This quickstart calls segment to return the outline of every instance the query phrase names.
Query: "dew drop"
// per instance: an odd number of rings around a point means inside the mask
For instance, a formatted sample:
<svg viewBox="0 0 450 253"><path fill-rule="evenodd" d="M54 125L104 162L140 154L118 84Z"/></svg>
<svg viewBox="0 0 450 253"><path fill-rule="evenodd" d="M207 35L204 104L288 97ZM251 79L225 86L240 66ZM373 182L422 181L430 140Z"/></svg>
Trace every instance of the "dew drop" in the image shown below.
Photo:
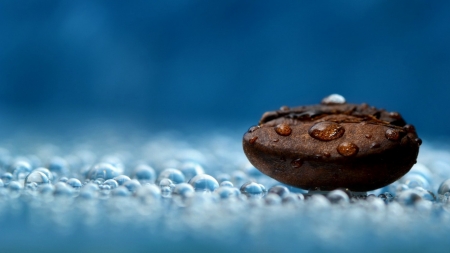
<svg viewBox="0 0 450 253"><path fill-rule="evenodd" d="M285 124L286 123L282 123L278 125L275 128L276 133L282 136L287 136L291 134L292 130L289 125Z"/></svg>
<svg viewBox="0 0 450 253"><path fill-rule="evenodd" d="M81 181L76 178L71 178L67 180L66 184L69 186L70 186L75 189L79 189L83 186L82 185Z"/></svg>
<svg viewBox="0 0 450 253"><path fill-rule="evenodd" d="M416 131L415 127L413 125L409 124L405 125L403 128L406 132L411 133L415 133Z"/></svg>
<svg viewBox="0 0 450 253"><path fill-rule="evenodd" d="M146 164L139 164L135 169L133 173L133 177L142 182L154 183L155 179L155 171L153 168Z"/></svg>
<svg viewBox="0 0 450 253"><path fill-rule="evenodd" d="M27 176L24 183L26 187L29 183L34 183L38 185L49 184L49 180L47 176L43 173L38 171L34 171L27 175Z"/></svg>
<svg viewBox="0 0 450 253"><path fill-rule="evenodd" d="M290 164L291 164L291 167L296 168L297 168L301 167L303 163L302 159L298 158L293 160L292 160Z"/></svg>
<svg viewBox="0 0 450 253"><path fill-rule="evenodd" d="M340 144L339 144L337 148L338 153L342 155L347 157L356 155L358 153L359 149L357 145L353 143L349 142L344 142Z"/></svg>
<svg viewBox="0 0 450 253"><path fill-rule="evenodd" d="M342 96L338 94L332 94L322 99L321 104L328 105L332 105L345 104L346 102L345 98Z"/></svg>
<svg viewBox="0 0 450 253"><path fill-rule="evenodd" d="M261 127L258 126L253 126L248 129L248 133L252 133Z"/></svg>
<svg viewBox="0 0 450 253"><path fill-rule="evenodd" d="M175 184L181 183L185 181L185 177L183 173L179 170L177 169L169 168L164 170L159 174L159 176L157 182L160 182L161 180L166 178L169 179Z"/></svg>
<svg viewBox="0 0 450 253"><path fill-rule="evenodd" d="M263 186L255 182L246 182L248 183L243 184L240 189L241 193L245 194L247 197L254 198L260 198L264 195L264 191Z"/></svg>
<svg viewBox="0 0 450 253"><path fill-rule="evenodd" d="M402 118L400 114L397 112L391 112L389 113L389 117L390 117L394 119L401 119Z"/></svg>
<svg viewBox="0 0 450 253"><path fill-rule="evenodd" d="M310 136L316 139L323 141L330 141L342 137L345 131L345 130L342 126L338 124L333 122L325 121L326 122L321 122L317 123L310 128L308 132Z"/></svg>
<svg viewBox="0 0 450 253"><path fill-rule="evenodd" d="M376 142L373 142L370 147L372 149L379 148L380 146L380 144Z"/></svg>
<svg viewBox="0 0 450 253"><path fill-rule="evenodd" d="M254 144L258 138L259 137L256 136L252 137L250 140L249 138L249 143L252 144Z"/></svg>
<svg viewBox="0 0 450 253"><path fill-rule="evenodd" d="M385 133L385 137L389 140L394 141L396 141L400 139L400 135L399 131L395 129L390 128L388 129L387 129Z"/></svg>
<svg viewBox="0 0 450 253"><path fill-rule="evenodd" d="M111 179L118 175L119 173L117 168L112 165L108 163L100 163L95 165L95 166L91 168L88 174L88 179L94 180L100 178L107 180L107 179Z"/></svg>
<svg viewBox="0 0 450 253"><path fill-rule="evenodd" d="M418 138L416 138L414 140L417 144L418 142L419 147L422 143L422 139Z"/></svg>
<svg viewBox="0 0 450 253"><path fill-rule="evenodd" d="M370 134L365 134L365 136L368 140L369 139L373 136Z"/></svg>
<svg viewBox="0 0 450 253"><path fill-rule="evenodd" d="M280 109L282 111L288 111L291 109L287 106L281 106Z"/></svg>
<svg viewBox="0 0 450 253"><path fill-rule="evenodd" d="M211 192L215 190L215 189L219 187L219 184L215 178L209 175L205 174L199 174L191 179L189 182L190 186L191 184L195 190L196 191L206 191Z"/></svg>

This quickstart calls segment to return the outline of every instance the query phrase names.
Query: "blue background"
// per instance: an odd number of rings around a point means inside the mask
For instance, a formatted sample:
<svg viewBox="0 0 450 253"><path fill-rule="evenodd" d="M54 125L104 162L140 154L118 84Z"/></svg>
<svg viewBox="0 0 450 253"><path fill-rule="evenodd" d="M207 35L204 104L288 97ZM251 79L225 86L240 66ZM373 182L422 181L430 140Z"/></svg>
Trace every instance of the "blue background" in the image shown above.
<svg viewBox="0 0 450 253"><path fill-rule="evenodd" d="M276 109L283 105L293 106L318 103L326 94L337 93L344 95L349 102L362 102L402 113L406 120L416 126L420 136L450 136L450 115L448 111L450 88L450 1L289 1L281 3L274 1L90 1L1 1L0 7L0 116L3 122L13 122L18 125L36 126L44 122L79 122L94 118L115 119L143 125L159 125L175 129L183 125L196 125L206 122L231 128L236 122L245 126L256 123L264 111Z"/></svg>

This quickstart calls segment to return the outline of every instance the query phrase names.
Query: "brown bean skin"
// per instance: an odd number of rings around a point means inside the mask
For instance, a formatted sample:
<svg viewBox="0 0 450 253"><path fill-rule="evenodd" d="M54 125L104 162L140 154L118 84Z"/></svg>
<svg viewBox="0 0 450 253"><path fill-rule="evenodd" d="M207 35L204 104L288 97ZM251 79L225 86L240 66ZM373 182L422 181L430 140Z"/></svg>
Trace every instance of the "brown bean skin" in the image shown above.
<svg viewBox="0 0 450 253"><path fill-rule="evenodd" d="M366 104L359 105L343 103L333 103L289 108L265 113L261 119L259 126L244 134L243 141L244 151L251 163L263 173L283 183L305 189L333 190L339 188L346 188L352 191L368 191L383 187L395 181L408 172L416 162L421 141L418 137L414 128L408 125L404 128L406 123L398 113L391 113L371 107ZM278 125L289 126L290 130L289 135L282 135L275 130Z"/></svg>

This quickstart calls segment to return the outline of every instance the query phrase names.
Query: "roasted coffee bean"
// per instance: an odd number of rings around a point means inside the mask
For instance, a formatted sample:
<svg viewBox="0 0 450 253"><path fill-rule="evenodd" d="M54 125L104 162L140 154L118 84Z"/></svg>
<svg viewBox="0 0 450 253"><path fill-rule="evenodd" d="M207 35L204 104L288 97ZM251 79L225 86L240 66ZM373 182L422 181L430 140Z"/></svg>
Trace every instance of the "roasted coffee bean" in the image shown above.
<svg viewBox="0 0 450 253"><path fill-rule="evenodd" d="M305 189L332 190L342 188L360 192L372 190L385 186L395 181L408 172L415 163L418 154L421 141L412 125L406 123L398 112L390 112L364 104L347 104L344 97L334 94L323 99L321 104L308 106L292 107L283 106L280 110L264 113L257 127L253 127L243 136L243 148L250 162L263 173L283 183Z"/></svg>

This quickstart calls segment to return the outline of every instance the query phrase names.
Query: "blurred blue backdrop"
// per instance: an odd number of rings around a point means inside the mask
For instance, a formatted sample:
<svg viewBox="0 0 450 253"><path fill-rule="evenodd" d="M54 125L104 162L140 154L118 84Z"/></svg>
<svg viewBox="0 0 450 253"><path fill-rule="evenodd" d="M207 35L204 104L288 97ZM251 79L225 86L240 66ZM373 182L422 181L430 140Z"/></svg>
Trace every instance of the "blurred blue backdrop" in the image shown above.
<svg viewBox="0 0 450 253"><path fill-rule="evenodd" d="M255 125L264 111L276 109L283 105L292 106L317 103L329 93L340 93L350 102L366 102L375 106L401 112L407 121L415 124L421 136L449 136L450 114L447 110L450 90L450 1L359 1L289 1L282 4L273 1L56 1L1 1L0 7L0 116L3 122L10 120L31 126L43 119L58 119L78 121L84 118L112 118L151 124L161 121L165 124L178 121L180 125L206 121L225 126L238 122Z"/></svg>

